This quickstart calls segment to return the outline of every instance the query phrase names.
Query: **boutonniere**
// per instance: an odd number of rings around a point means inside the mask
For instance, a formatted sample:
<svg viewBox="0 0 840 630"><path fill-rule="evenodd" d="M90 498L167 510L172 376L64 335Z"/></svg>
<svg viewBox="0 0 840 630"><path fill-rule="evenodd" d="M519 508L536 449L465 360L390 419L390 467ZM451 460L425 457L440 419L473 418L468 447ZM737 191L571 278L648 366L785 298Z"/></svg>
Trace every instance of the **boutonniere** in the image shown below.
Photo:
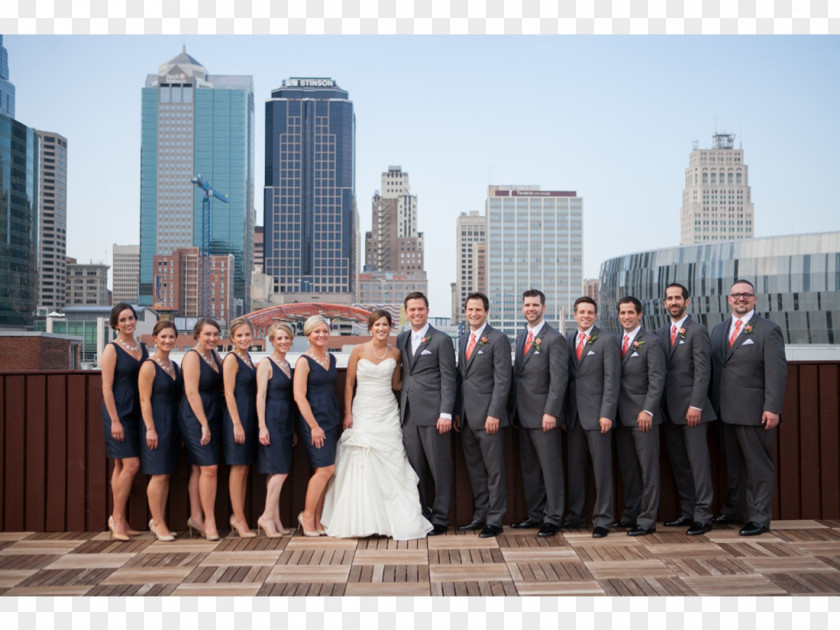
<svg viewBox="0 0 840 630"><path fill-rule="evenodd" d="M431 338L431 336L429 335L427 335L422 338L421 339L421 344L424 345L428 344Z"/></svg>
<svg viewBox="0 0 840 630"><path fill-rule="evenodd" d="M635 349L641 348L640 347L646 342L642 341L634 340L633 344L632 344Z"/></svg>
<svg viewBox="0 0 840 630"><path fill-rule="evenodd" d="M679 336L683 339L685 338L686 331L684 327L682 329L681 327L678 331Z"/></svg>
<svg viewBox="0 0 840 630"><path fill-rule="evenodd" d="M486 336L482 336L479 341L479 345L483 345L488 343L488 340Z"/></svg>
<svg viewBox="0 0 840 630"><path fill-rule="evenodd" d="M540 351L541 347L541 340L540 338L536 338L533 343L537 351Z"/></svg>
<svg viewBox="0 0 840 630"><path fill-rule="evenodd" d="M587 345L592 345L598 338L598 337L597 333L588 338L587 341Z"/></svg>
<svg viewBox="0 0 840 630"><path fill-rule="evenodd" d="M747 334L751 334L753 331L753 327L752 325L748 323L745 327L744 329L744 333Z"/></svg>

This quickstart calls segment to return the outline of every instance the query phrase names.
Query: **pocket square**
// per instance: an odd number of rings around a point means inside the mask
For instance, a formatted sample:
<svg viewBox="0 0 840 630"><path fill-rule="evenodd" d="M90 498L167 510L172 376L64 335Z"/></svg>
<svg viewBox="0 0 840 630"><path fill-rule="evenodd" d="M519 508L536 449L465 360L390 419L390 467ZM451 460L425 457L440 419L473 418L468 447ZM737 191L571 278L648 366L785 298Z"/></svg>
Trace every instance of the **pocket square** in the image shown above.
<svg viewBox="0 0 840 630"><path fill-rule="evenodd" d="M541 353L538 351L536 351L535 350L534 355L538 355Z"/></svg>
<svg viewBox="0 0 840 630"><path fill-rule="evenodd" d="M679 343L679 345L684 345L685 343L685 341L684 340L680 340Z"/></svg>
<svg viewBox="0 0 840 630"><path fill-rule="evenodd" d="M742 345L754 345L754 341L752 339L748 339L744 341Z"/></svg>
<svg viewBox="0 0 840 630"><path fill-rule="evenodd" d="M431 355L432 353L432 352L428 350L424 350L421 352L421 356L424 355Z"/></svg>
<svg viewBox="0 0 840 630"><path fill-rule="evenodd" d="M594 351L590 350L587 354L587 356L594 356L596 353Z"/></svg>
<svg viewBox="0 0 840 630"><path fill-rule="evenodd" d="M636 352L634 352L631 354L631 358L635 357L639 357L639 354Z"/></svg>
<svg viewBox="0 0 840 630"><path fill-rule="evenodd" d="M483 351L481 350L479 350L477 354L479 355L483 354Z"/></svg>

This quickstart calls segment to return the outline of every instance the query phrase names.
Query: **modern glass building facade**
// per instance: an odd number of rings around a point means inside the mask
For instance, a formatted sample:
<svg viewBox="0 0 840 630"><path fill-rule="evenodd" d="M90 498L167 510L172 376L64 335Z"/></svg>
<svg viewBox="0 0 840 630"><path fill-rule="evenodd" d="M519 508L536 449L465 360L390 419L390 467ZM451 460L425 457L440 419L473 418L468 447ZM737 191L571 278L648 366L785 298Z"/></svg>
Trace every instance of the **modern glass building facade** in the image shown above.
<svg viewBox="0 0 840 630"><path fill-rule="evenodd" d="M500 187L490 185L486 205L487 226L486 243L487 275L486 279L487 293L490 300L489 323L513 337L525 323L521 313L522 293L529 289L539 289L546 295L547 303L545 319L555 326L562 326L564 320L570 319L574 300L579 297L583 286L583 199L572 191L544 191L535 186Z"/></svg>
<svg viewBox="0 0 840 630"><path fill-rule="evenodd" d="M332 294L329 299L352 301L356 268L357 216L355 194L355 114L347 91L339 88L334 80L326 78L290 78L274 91L266 104L264 218L264 253L266 274L274 277L274 291L283 294Z"/></svg>
<svg viewBox="0 0 840 630"><path fill-rule="evenodd" d="M0 114L0 326L26 326L31 323L37 304L38 197L38 178L39 142L35 131L7 116Z"/></svg>
<svg viewBox="0 0 840 630"><path fill-rule="evenodd" d="M234 255L234 295L239 315L250 302L250 276L252 265L255 212L253 195L254 121L253 81L251 76L229 75L209 75L202 65L184 51L159 68L158 74L149 75L142 92L141 200L140 251L140 304L155 303L153 259L155 255L167 255L179 248L202 246L202 204L204 192L191 183L192 177L199 174L218 191L228 196L228 204L215 199L211 204L210 227L210 255Z"/></svg>
<svg viewBox="0 0 840 630"><path fill-rule="evenodd" d="M756 308L758 314L777 323L782 329L787 344L840 344L840 232L831 232L728 241L663 249L632 254L607 260L602 264L600 274L600 321L609 331L618 332L620 328L616 314L617 301L624 295L633 295L642 302L644 312L643 325L652 331L668 320L662 301L666 285L675 281L687 287L691 295L690 315L710 328L731 315L726 296L735 279L747 279L755 285L758 298Z"/></svg>
<svg viewBox="0 0 840 630"><path fill-rule="evenodd" d="M0 34L0 115L15 118L15 87L9 80L9 74L8 55L7 51L3 45L3 36Z"/></svg>

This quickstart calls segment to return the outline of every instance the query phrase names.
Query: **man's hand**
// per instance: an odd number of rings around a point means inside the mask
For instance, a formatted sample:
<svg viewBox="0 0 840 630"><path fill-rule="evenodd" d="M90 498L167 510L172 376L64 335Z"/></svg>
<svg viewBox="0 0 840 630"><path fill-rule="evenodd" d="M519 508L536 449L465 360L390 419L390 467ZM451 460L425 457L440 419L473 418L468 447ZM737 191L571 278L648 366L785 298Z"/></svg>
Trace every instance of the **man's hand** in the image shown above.
<svg viewBox="0 0 840 630"><path fill-rule="evenodd" d="M552 430L556 427L557 423L556 417L549 414L543 414L542 421L542 430L545 432Z"/></svg>
<svg viewBox="0 0 840 630"><path fill-rule="evenodd" d="M637 419L637 423L638 427L641 432L647 432L651 429L652 425L652 415L645 411L641 411L638 415Z"/></svg>
<svg viewBox="0 0 840 630"><path fill-rule="evenodd" d="M485 430L487 434L494 434L498 431L500 422L499 418L496 418L491 416L487 416L485 423Z"/></svg>
<svg viewBox="0 0 840 630"><path fill-rule="evenodd" d="M612 426L612 420L602 417L599 421L601 432L603 434L608 433Z"/></svg>
<svg viewBox="0 0 840 630"><path fill-rule="evenodd" d="M686 420L689 427L693 427L698 426L701 422L701 410L691 407L689 407L686 413Z"/></svg>
<svg viewBox="0 0 840 630"><path fill-rule="evenodd" d="M441 435L449 432L452 428L452 420L444 417L439 417L436 426L438 431Z"/></svg>
<svg viewBox="0 0 840 630"><path fill-rule="evenodd" d="M779 414L767 411L763 411L762 424L764 424L766 430L771 430L779 424L780 418Z"/></svg>

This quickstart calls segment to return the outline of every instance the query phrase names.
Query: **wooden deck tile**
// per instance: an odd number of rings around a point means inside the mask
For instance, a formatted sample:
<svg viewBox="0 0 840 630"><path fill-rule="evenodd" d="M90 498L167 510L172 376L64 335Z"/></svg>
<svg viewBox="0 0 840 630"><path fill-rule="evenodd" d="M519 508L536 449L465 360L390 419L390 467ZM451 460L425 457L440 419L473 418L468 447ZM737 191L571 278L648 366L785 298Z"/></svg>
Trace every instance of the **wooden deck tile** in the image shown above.
<svg viewBox="0 0 840 630"><path fill-rule="evenodd" d="M836 572L823 573L817 572L800 574L790 573L768 574L768 578L790 595L823 595L836 596L840 591L840 573Z"/></svg>
<svg viewBox="0 0 840 630"><path fill-rule="evenodd" d="M710 577L745 576L754 572L742 562L724 555L716 558L673 558L665 561L678 577Z"/></svg>
<svg viewBox="0 0 840 630"><path fill-rule="evenodd" d="M282 551L290 542L292 536L286 536L272 539L261 536L254 538L247 538L231 537L229 536L222 539L218 542L215 550L221 552L252 552L263 551L267 552L278 551Z"/></svg>
<svg viewBox="0 0 840 630"><path fill-rule="evenodd" d="M192 569L188 567L158 568L133 567L131 568L122 568L115 571L102 581L103 584L115 585L120 584L179 584L191 573Z"/></svg>
<svg viewBox="0 0 840 630"><path fill-rule="evenodd" d="M499 563L504 563L504 558L500 548L470 548L462 550L452 549L429 550L428 555L428 560L430 564L438 565L442 564L471 565L481 565Z"/></svg>
<svg viewBox="0 0 840 630"><path fill-rule="evenodd" d="M166 554L189 553L207 553L218 550L220 543L203 540L191 539L177 539L174 541L167 543L156 541L143 548L140 553L145 554Z"/></svg>
<svg viewBox="0 0 840 630"><path fill-rule="evenodd" d="M0 542L16 542L25 539L33 534L33 532L6 532L0 531Z"/></svg>
<svg viewBox="0 0 840 630"><path fill-rule="evenodd" d="M526 562L508 563L508 567L513 580L519 582L555 582L586 581L593 577L585 564L577 560L571 561L539 562Z"/></svg>
<svg viewBox="0 0 840 630"><path fill-rule="evenodd" d="M216 584L208 584L185 583L179 585L173 590L171 594L178 597L210 596L221 597L253 597L257 595L262 585L261 583L247 584L224 583Z"/></svg>
<svg viewBox="0 0 840 630"><path fill-rule="evenodd" d="M639 577L620 579L616 578L601 580L606 595L615 596L640 596L644 597L661 596L690 596L695 595L694 591L678 578L674 577Z"/></svg>
<svg viewBox="0 0 840 630"><path fill-rule="evenodd" d="M646 545L647 549L651 556L662 559L678 557L700 557L709 556L716 557L726 554L720 546L712 542L707 544L662 544Z"/></svg>
<svg viewBox="0 0 840 630"><path fill-rule="evenodd" d="M777 538L786 542L794 543L799 542L809 542L824 541L830 543L840 543L840 530L832 528L814 528L812 529L791 529L780 531L775 530L771 531Z"/></svg>
<svg viewBox="0 0 840 630"><path fill-rule="evenodd" d="M807 555L805 552L798 548L780 541L768 542L764 542L756 540L747 544L741 543L737 544L721 543L719 547L721 551L730 556L739 558L744 557L758 557L779 558L801 556Z"/></svg>
<svg viewBox="0 0 840 630"><path fill-rule="evenodd" d="M95 596L112 597L149 596L155 597L159 597L171 595L177 586L177 584L156 584L121 584L113 585L103 584L92 588L85 594L91 598Z"/></svg>
<svg viewBox="0 0 840 630"><path fill-rule="evenodd" d="M79 585L61 586L52 585L48 586L17 586L6 591L3 595L7 596L22 597L44 596L49 597L74 597L85 596L92 587L89 585Z"/></svg>
<svg viewBox="0 0 840 630"><path fill-rule="evenodd" d="M223 566L274 566L282 553L281 549L276 551L216 551L207 554L201 562L202 565Z"/></svg>
<svg viewBox="0 0 840 630"><path fill-rule="evenodd" d="M243 565L240 566L202 566L196 567L184 578L183 583L208 584L214 584L235 583L239 584L256 583L262 584L271 572L271 567Z"/></svg>
<svg viewBox="0 0 840 630"><path fill-rule="evenodd" d="M752 575L720 576L694 576L681 578L683 582L699 596L731 596L735 594L739 596L774 596L787 595L786 591L764 576L754 574Z"/></svg>
<svg viewBox="0 0 840 630"><path fill-rule="evenodd" d="M586 581L566 582L513 582L519 596L588 596L603 595L606 593L600 583L594 580L584 580Z"/></svg>
<svg viewBox="0 0 840 630"><path fill-rule="evenodd" d="M346 582L350 572L350 564L343 565L319 566L278 565L272 568L266 579L266 583L281 582L311 583L330 582Z"/></svg>
<svg viewBox="0 0 840 630"><path fill-rule="evenodd" d="M585 562L596 561L633 561L649 559L651 555L647 549L643 546L638 544L629 545L605 543L600 545L590 545L578 547L576 551L579 557Z"/></svg>
<svg viewBox="0 0 840 630"><path fill-rule="evenodd" d="M348 583L344 595L349 596L417 596L428 597L431 593L430 583L408 582L406 583Z"/></svg>
<svg viewBox="0 0 840 630"><path fill-rule="evenodd" d="M119 568L131 560L135 554L125 553L120 554L114 553L110 554L69 554L56 558L49 566L50 569L70 569Z"/></svg>
<svg viewBox="0 0 840 630"><path fill-rule="evenodd" d="M158 553L149 553L145 551L134 555L132 559L124 565L125 568L134 567L158 568L177 567L195 567L209 554L201 552L173 552L168 554Z"/></svg>
<svg viewBox="0 0 840 630"><path fill-rule="evenodd" d="M419 539L404 541L398 541L384 537L374 537L358 540L357 549L360 551L383 551L387 550L402 551L406 551L427 550L427 539Z"/></svg>
<svg viewBox="0 0 840 630"><path fill-rule="evenodd" d="M608 537L599 539L593 538L590 532L584 532L580 534L564 534L564 539L573 547L577 548L581 547L611 545L612 546L637 546L641 544L638 538L628 536L620 531L611 533Z"/></svg>
<svg viewBox="0 0 840 630"><path fill-rule="evenodd" d="M714 529L705 535L706 539L714 543L733 543L731 544L741 543L748 544L760 540L764 542L777 542L779 539L774 529L759 536L742 536L738 533L739 529L736 527L731 529Z"/></svg>
<svg viewBox="0 0 840 630"><path fill-rule="evenodd" d="M34 554L40 554L63 555L71 552L80 545L84 541L32 541L26 538L0 550L0 566L2 566L4 556L9 555Z"/></svg>
<svg viewBox="0 0 840 630"><path fill-rule="evenodd" d="M355 564L351 567L347 583L361 582L368 583L419 582L429 583L429 570L428 565L404 565L382 564L361 565Z"/></svg>
<svg viewBox="0 0 840 630"><path fill-rule="evenodd" d="M499 545L496 539L492 537L488 538L479 538L476 536L435 536L427 539L428 550L445 549L465 549L488 548L498 548Z"/></svg>
<svg viewBox="0 0 840 630"><path fill-rule="evenodd" d="M300 537L296 536L290 539L285 549L289 551L302 549L335 550L356 550L358 542L356 539L340 539L325 537Z"/></svg>
<svg viewBox="0 0 840 630"><path fill-rule="evenodd" d="M306 596L313 597L343 596L345 593L346 585L342 582L340 583L265 583L260 589L256 595L261 596L304 597Z"/></svg>
<svg viewBox="0 0 840 630"><path fill-rule="evenodd" d="M432 596L466 596L480 597L516 596L518 593L512 581L461 581L452 582L432 582L431 586Z"/></svg>
<svg viewBox="0 0 840 630"><path fill-rule="evenodd" d="M820 572L830 572L833 570L827 564L813 557L773 557L769 558L745 558L742 560L744 564L759 573L798 573L815 571ZM836 574L840 577L840 571Z"/></svg>
<svg viewBox="0 0 840 630"><path fill-rule="evenodd" d="M0 571L19 570L35 570L47 567L58 558L64 557L53 554L41 554L27 553L17 555L9 554L0 555Z"/></svg>
<svg viewBox="0 0 840 630"><path fill-rule="evenodd" d="M335 565L351 565L355 554L355 550L337 550L328 548L318 549L305 549L285 550L277 560L277 565L307 565L312 566Z"/></svg>
<svg viewBox="0 0 840 630"><path fill-rule="evenodd" d="M38 569L32 569L30 570L0 570L0 588L10 588L15 586L35 573Z"/></svg>
<svg viewBox="0 0 840 630"><path fill-rule="evenodd" d="M829 526L816 520L774 520L771 524L772 530L791 530L827 528Z"/></svg>
<svg viewBox="0 0 840 630"><path fill-rule="evenodd" d="M428 564L429 560L429 552L424 549L419 549L415 550L363 550L356 551L353 560L353 565L378 564Z"/></svg>
<svg viewBox="0 0 840 630"><path fill-rule="evenodd" d="M115 570L111 569L98 568L96 569L42 569L20 583L20 587L33 587L74 586L85 585L92 586L103 582Z"/></svg>
<svg viewBox="0 0 840 630"><path fill-rule="evenodd" d="M794 543L787 543L793 548L808 554L816 555L835 556L840 556L840 542L833 543L825 542L798 542Z"/></svg>
<svg viewBox="0 0 840 630"><path fill-rule="evenodd" d="M569 547L543 549L525 548L505 548L501 549L504 560L509 563L513 562L546 561L564 560L571 559L577 560L578 557L574 550Z"/></svg>
<svg viewBox="0 0 840 630"><path fill-rule="evenodd" d="M438 564L429 566L430 578L433 581L444 582L442 581L472 580L479 576L485 581L489 581L510 580L511 578L507 565L503 563L497 564L484 564L479 567L468 565L442 565Z"/></svg>
<svg viewBox="0 0 840 630"><path fill-rule="evenodd" d="M659 560L622 560L620 561L609 561L587 562L586 566L595 578L599 580L610 578L637 577L671 577L675 574Z"/></svg>
<svg viewBox="0 0 840 630"><path fill-rule="evenodd" d="M130 541L126 542L112 540L107 537L101 537L97 536L73 547L68 553L85 554L111 554L138 553L146 549L152 545L152 539L145 537L132 537Z"/></svg>
<svg viewBox="0 0 840 630"><path fill-rule="evenodd" d="M525 549L536 549L547 550L561 548L569 548L569 543L561 533L551 537L542 538L535 536L528 537L503 535L496 537L499 547L503 549L512 549L516 548Z"/></svg>

